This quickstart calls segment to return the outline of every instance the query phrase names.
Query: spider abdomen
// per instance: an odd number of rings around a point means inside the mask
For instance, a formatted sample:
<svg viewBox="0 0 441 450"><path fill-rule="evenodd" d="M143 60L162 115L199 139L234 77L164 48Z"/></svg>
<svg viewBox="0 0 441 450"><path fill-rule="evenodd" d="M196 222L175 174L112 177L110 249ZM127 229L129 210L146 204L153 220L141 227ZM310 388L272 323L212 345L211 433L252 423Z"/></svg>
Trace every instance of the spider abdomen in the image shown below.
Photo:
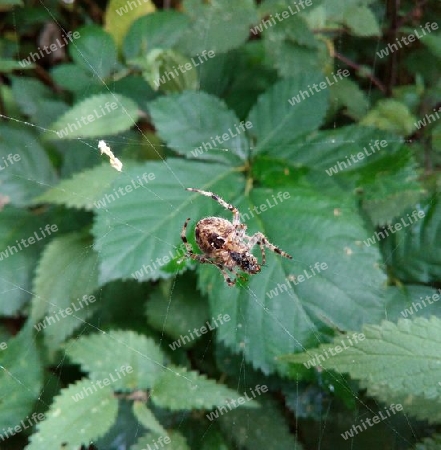
<svg viewBox="0 0 441 450"><path fill-rule="evenodd" d="M228 242L229 238L234 232L233 224L228 220L216 217L210 217L202 219L198 222L195 228L195 235L196 241L202 252L209 254L216 253L215 250L222 250Z"/></svg>
<svg viewBox="0 0 441 450"><path fill-rule="evenodd" d="M256 259L249 251L248 247L240 238L237 228L228 220L217 217L209 217L201 220L197 223L195 230L195 235L196 241L201 251L206 255L212 258L214 262L218 263L231 270L238 267L245 272L252 274L258 273L261 269ZM241 226L239 233L246 229L246 226Z"/></svg>

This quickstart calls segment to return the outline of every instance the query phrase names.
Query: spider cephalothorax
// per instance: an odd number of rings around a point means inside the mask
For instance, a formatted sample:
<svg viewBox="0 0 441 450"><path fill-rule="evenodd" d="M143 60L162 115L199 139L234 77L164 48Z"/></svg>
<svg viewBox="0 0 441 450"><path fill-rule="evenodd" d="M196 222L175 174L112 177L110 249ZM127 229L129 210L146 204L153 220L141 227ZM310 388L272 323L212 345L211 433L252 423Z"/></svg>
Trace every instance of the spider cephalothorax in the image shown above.
<svg viewBox="0 0 441 450"><path fill-rule="evenodd" d="M225 208L233 213L233 222L217 217L208 217L200 220L197 224L195 230L196 242L203 254L195 254L186 237L186 230L190 217L185 222L181 233L181 237L187 249L186 256L202 263L209 263L217 266L222 273L226 282L231 286L236 283L236 277L232 279L225 269L236 275L235 270L240 270L246 273L255 274L261 271L261 266L265 264L265 247L291 260L291 256L272 244L268 240L262 233L258 232L251 236L246 235L247 226L241 223L239 211L214 193L192 188L186 188L190 191L196 192L212 198ZM260 265L257 259L250 251L256 244L259 245L262 255L262 261Z"/></svg>

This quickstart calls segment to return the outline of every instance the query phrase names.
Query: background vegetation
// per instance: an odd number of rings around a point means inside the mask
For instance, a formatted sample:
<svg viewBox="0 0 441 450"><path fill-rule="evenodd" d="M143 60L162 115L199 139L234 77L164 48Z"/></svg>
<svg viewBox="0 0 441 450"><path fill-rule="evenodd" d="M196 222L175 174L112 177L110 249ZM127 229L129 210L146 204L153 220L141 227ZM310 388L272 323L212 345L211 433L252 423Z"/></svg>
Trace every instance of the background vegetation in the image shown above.
<svg viewBox="0 0 441 450"><path fill-rule="evenodd" d="M423 34L422 26L441 23L441 5L436 1L317 0L281 21L276 15L296 8L289 0L186 0L169 4L117 0L66 3L0 0L0 165L0 341L6 344L0 351L0 436L40 412L45 418L13 433L0 447L7 449L144 449L167 436L167 449L229 449L440 448L441 317L436 295L441 285L441 206L438 198L441 124L437 115L441 92L441 35L439 27ZM229 288L217 268L182 259L180 234L185 218L191 217L189 239L196 249L192 231L197 220L214 214L230 219L232 215L210 199L183 189L188 186L215 192L246 213L285 192L288 199L245 219L250 234L259 231L294 257L291 261L269 252L263 271ZM266 385L270 391L212 421L205 415L259 386ZM403 410L346 440L341 434L393 405L402 404ZM231 320L174 350L172 343L221 315ZM196 150L217 135L231 131L241 121L250 121L252 127L204 153ZM330 174L329 170L378 141L386 141L386 147ZM70 32L79 32L68 44L26 63L30 56ZM57 231L14 253L9 249L48 226L56 225ZM103 138L123 164L122 173L113 169L96 144ZM357 332L366 337L331 357L323 357ZM134 370L98 390L97 384L128 365ZM421 213L420 219L385 237L389 226L409 221L414 211ZM163 83L157 81L180 64L194 67ZM328 84L294 105L293 96L323 82ZM295 285L317 263L326 263L327 269ZM102 115L76 128L70 125L91 114ZM345 69L351 74L330 85L334 74ZM421 36L407 45L401 38L417 33ZM204 51L216 54L195 67ZM150 180L128 192L147 173ZM307 362L322 354L319 367ZM88 391L96 389L80 401L74 396ZM118 106L104 115L105 103ZM79 308L84 296L95 300ZM7 158L10 153L21 157L13 163ZM59 315L76 305L73 314Z"/></svg>

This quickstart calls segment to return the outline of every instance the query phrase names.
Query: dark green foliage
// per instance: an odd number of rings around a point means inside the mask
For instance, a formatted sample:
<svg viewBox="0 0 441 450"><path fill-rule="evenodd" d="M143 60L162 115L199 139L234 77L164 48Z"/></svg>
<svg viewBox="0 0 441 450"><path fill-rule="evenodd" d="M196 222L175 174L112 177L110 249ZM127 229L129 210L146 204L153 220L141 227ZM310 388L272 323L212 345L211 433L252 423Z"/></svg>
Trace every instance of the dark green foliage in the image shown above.
<svg viewBox="0 0 441 450"><path fill-rule="evenodd" d="M161 10L148 1L111 0L107 2L79 2L72 6L53 1L18 7L19 2L1 0L0 75L0 273L0 448L79 450L93 443L99 450L129 449L204 450L322 448L440 448L441 315L439 305L441 282L439 181L441 37L441 6L434 2L359 0L210 0L176 0L172 9ZM228 286L217 266L188 259L180 235L185 219L190 218L186 237L197 254L194 227L201 218L214 216L232 220L232 212L187 187L213 192L238 208L249 236L259 232L294 259L286 259L266 248L266 261L258 274L241 273L235 286ZM403 406L394 416L349 438L343 435L360 421L385 411L393 404ZM72 35L52 35L50 20ZM100 153L102 139L113 153ZM262 262L258 244L252 252ZM410 44L401 38L417 36ZM42 51L51 43L59 48ZM119 172L115 157L124 164Z"/></svg>

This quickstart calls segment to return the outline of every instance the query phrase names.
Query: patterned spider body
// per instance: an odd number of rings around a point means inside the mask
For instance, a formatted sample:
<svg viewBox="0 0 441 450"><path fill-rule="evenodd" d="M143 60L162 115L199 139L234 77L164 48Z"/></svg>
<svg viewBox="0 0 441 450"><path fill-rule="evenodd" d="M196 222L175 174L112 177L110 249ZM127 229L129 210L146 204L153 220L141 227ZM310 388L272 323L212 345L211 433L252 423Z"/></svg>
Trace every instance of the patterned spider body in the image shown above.
<svg viewBox="0 0 441 450"><path fill-rule="evenodd" d="M265 247L278 254L292 260L291 256L272 244L268 240L262 233L258 232L251 236L246 235L247 226L241 223L239 211L234 206L227 203L221 198L211 192L204 191L188 187L187 190L208 196L233 213L233 222L217 217L208 217L200 220L197 224L195 230L196 243L202 252L201 256L194 253L186 237L186 230L190 217L185 221L181 234L181 238L185 245L187 250L186 256L202 263L214 264L222 273L227 284L231 286L235 284L237 279L236 270L240 270L246 273L255 274L261 271L261 266L265 264ZM259 245L262 255L262 261L260 265L257 259L250 251L255 245ZM230 278L227 270L236 276L235 278Z"/></svg>
<svg viewBox="0 0 441 450"><path fill-rule="evenodd" d="M197 224L195 230L195 237L198 246L205 256L218 262L232 272L237 267L246 273L255 274L261 271L261 267L258 263L257 258L249 252L249 247L242 240L243 236L239 233L245 234L246 226L242 225L239 232L231 222L225 219L214 217L210 217L200 220Z"/></svg>

